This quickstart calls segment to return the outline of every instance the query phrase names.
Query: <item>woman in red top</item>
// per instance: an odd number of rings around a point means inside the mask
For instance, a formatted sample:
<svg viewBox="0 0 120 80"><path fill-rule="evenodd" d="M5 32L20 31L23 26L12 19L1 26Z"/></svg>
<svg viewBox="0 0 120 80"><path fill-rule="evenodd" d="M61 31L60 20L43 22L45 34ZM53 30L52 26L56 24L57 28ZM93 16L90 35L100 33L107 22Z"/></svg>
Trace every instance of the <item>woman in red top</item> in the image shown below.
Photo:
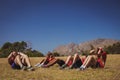
<svg viewBox="0 0 120 80"><path fill-rule="evenodd" d="M65 63L64 61L60 59L56 59L52 53L50 52L48 52L48 53L45 59L44 59L39 63L34 66L37 67L41 67L46 68L51 66L57 63L60 67L61 66Z"/></svg>
<svg viewBox="0 0 120 80"><path fill-rule="evenodd" d="M96 54L95 51L96 50L92 50L91 49L90 54L85 60L83 64L81 65L80 70L82 70L86 69L86 68L91 66L91 67L95 68L98 67L103 68L105 65L106 60L107 56L106 51L105 53L101 47L100 46L97 50Z"/></svg>

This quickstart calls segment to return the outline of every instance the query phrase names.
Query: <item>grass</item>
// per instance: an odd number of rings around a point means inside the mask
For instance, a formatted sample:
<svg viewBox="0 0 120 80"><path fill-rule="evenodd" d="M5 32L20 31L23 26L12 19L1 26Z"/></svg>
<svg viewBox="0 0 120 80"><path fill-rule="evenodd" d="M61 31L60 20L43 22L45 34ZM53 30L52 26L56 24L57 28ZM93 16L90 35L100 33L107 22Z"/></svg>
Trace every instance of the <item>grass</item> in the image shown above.
<svg viewBox="0 0 120 80"><path fill-rule="evenodd" d="M49 68L36 68L36 70L34 71L27 71L15 70L11 69L10 65L7 63L7 59L5 58L0 58L0 80L120 80L120 55L108 55L107 61L106 65L104 69L93 69L89 68L83 71L77 71L76 69L68 70L69 69L63 70L59 70L59 68L57 64ZM35 58L30 58L31 60L32 65L34 65L43 59L44 58L40 58L39 57ZM64 59L66 58L64 57L58 57Z"/></svg>

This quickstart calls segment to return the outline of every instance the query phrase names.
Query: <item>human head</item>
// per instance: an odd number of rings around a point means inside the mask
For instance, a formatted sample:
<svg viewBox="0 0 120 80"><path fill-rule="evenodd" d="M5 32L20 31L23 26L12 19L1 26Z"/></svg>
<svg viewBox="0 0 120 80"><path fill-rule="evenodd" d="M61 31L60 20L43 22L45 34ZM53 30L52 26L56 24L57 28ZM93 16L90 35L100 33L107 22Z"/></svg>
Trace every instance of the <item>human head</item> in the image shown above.
<svg viewBox="0 0 120 80"><path fill-rule="evenodd" d="M14 51L11 53L15 56L18 54L16 53L18 52Z"/></svg>
<svg viewBox="0 0 120 80"><path fill-rule="evenodd" d="M49 51L48 50L47 57L51 57L53 54Z"/></svg>

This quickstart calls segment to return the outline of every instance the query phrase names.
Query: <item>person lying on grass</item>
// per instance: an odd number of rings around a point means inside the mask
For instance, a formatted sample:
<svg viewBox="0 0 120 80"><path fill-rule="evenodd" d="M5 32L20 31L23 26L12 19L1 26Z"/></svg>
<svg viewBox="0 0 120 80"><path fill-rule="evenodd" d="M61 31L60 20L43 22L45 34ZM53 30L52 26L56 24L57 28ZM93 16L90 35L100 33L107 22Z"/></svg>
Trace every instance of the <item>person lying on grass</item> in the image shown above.
<svg viewBox="0 0 120 80"><path fill-rule="evenodd" d="M67 60L66 60L64 65L60 67L60 69L64 69L64 68L68 67L69 69L78 68L82 65L83 62L86 57L84 56L79 56L78 53L75 53L73 58L70 54L67 58Z"/></svg>
<svg viewBox="0 0 120 80"><path fill-rule="evenodd" d="M103 50L100 46L97 50L96 54L95 51L96 50L91 50L90 52L90 56L89 54L83 63L80 67L80 70L83 70L87 68L87 67L98 68L96 67L103 68L104 68L106 61L107 55L105 51L103 51Z"/></svg>
<svg viewBox="0 0 120 80"><path fill-rule="evenodd" d="M46 59L44 59L35 65L35 67L38 67L47 68L51 66L52 66L57 63L60 67L61 66L65 63L63 60L55 58L53 54L49 51L46 57L44 58Z"/></svg>
<svg viewBox="0 0 120 80"><path fill-rule="evenodd" d="M19 69L24 70L33 71L34 69L31 65L29 57L25 54L21 52L18 52L14 51L10 53L8 57L8 63L10 64L13 69Z"/></svg>

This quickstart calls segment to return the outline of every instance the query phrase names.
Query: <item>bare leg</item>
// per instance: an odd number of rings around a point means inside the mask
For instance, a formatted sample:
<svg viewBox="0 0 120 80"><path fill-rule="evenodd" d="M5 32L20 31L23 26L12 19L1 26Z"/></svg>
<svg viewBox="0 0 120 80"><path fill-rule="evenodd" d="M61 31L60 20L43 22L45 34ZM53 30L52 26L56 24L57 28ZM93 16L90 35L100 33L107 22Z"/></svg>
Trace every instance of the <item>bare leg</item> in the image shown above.
<svg viewBox="0 0 120 80"><path fill-rule="evenodd" d="M91 65L95 65L96 62L93 56L91 55L92 56L88 56L83 64L81 68L86 68L90 66Z"/></svg>
<svg viewBox="0 0 120 80"><path fill-rule="evenodd" d="M69 66L69 69L77 68L81 66L82 64L82 63L81 59L77 53L74 55L74 56L72 64Z"/></svg>
<svg viewBox="0 0 120 80"><path fill-rule="evenodd" d="M40 64L44 62L45 60L44 58L40 63Z"/></svg>
<svg viewBox="0 0 120 80"><path fill-rule="evenodd" d="M93 56L88 56L87 59L86 59L84 64L82 65L85 66L90 62L90 61L92 57Z"/></svg>
<svg viewBox="0 0 120 80"><path fill-rule="evenodd" d="M34 65L36 67L41 67L43 64L44 66L45 60L44 58L42 61Z"/></svg>
<svg viewBox="0 0 120 80"><path fill-rule="evenodd" d="M58 59L55 59L51 60L47 65L46 63L45 67L49 67L57 63Z"/></svg>
<svg viewBox="0 0 120 80"><path fill-rule="evenodd" d="M65 67L70 66L73 61L73 57L72 56L68 56L66 62L65 60L65 64L60 67L60 69L64 69Z"/></svg>
<svg viewBox="0 0 120 80"><path fill-rule="evenodd" d="M88 67L91 62L93 58L92 56L89 56L85 64L84 63L85 68Z"/></svg>
<svg viewBox="0 0 120 80"><path fill-rule="evenodd" d="M68 64L71 59L73 62L73 57L72 56L68 56L67 60L66 60L65 64Z"/></svg>
<svg viewBox="0 0 120 80"><path fill-rule="evenodd" d="M88 68L88 65L91 59L91 56L88 56L85 60L83 64L80 66L80 70L84 70L87 66Z"/></svg>
<svg viewBox="0 0 120 80"><path fill-rule="evenodd" d="M22 68L23 66L22 62L20 58L20 55L17 55L14 61L16 65L17 64L18 65Z"/></svg>
<svg viewBox="0 0 120 80"><path fill-rule="evenodd" d="M79 55L77 54L75 54L73 60L73 64L79 59L80 59Z"/></svg>
<svg viewBox="0 0 120 80"><path fill-rule="evenodd" d="M31 63L30 60L27 55L25 55L22 60L23 65L24 64L27 64L28 67L31 67Z"/></svg>

